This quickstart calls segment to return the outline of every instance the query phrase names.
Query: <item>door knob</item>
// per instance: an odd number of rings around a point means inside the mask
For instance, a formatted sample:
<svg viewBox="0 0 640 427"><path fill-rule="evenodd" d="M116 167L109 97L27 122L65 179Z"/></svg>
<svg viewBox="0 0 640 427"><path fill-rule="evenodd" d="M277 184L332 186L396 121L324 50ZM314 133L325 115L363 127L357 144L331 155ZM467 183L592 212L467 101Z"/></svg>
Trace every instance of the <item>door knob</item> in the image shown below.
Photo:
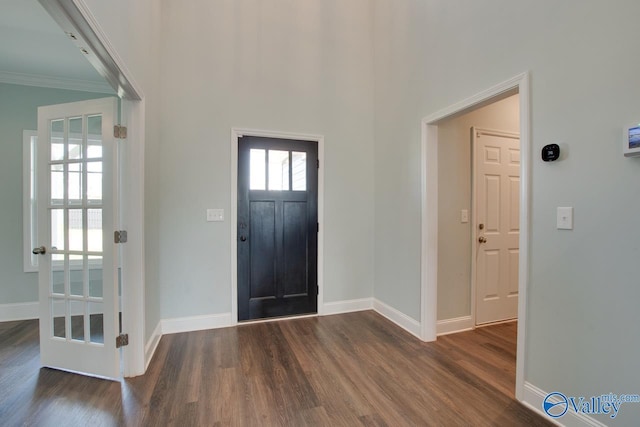
<svg viewBox="0 0 640 427"><path fill-rule="evenodd" d="M486 237L482 236L481 235L478 239L479 243L486 243L487 241Z"/></svg>
<svg viewBox="0 0 640 427"><path fill-rule="evenodd" d="M242 235L240 238L241 241L244 242L247 240L246 236Z"/></svg>
<svg viewBox="0 0 640 427"><path fill-rule="evenodd" d="M46 254L46 248L45 246L41 246L33 249L32 252L35 255L42 255Z"/></svg>

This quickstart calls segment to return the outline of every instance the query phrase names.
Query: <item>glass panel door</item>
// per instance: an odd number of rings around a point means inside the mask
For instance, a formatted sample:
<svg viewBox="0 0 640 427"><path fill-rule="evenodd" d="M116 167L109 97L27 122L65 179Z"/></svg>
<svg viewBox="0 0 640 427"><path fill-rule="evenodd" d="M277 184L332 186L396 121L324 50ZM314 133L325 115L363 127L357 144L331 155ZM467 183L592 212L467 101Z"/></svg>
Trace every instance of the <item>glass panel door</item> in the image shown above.
<svg viewBox="0 0 640 427"><path fill-rule="evenodd" d="M116 145L112 132L117 105L115 97L39 108L39 169L49 172L42 174L40 201L39 205L45 207L39 213L39 240L45 249L40 265L41 357L43 365L63 369L110 377L119 377L119 361L115 345L117 309L117 287L115 269L116 253L112 238L115 227L116 175L115 171Z"/></svg>

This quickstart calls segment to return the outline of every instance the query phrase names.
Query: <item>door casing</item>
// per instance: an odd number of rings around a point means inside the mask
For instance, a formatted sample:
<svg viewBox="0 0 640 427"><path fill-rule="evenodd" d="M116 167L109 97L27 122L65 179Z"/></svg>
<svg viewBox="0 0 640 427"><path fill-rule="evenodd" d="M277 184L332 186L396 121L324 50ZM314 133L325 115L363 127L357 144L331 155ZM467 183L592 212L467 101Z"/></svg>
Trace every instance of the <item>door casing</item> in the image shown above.
<svg viewBox="0 0 640 427"><path fill-rule="evenodd" d="M324 315L324 283L323 279L324 263L323 249L324 245L324 137L320 135L304 134L240 128L231 128L231 135L231 222L230 226L231 231L231 325L238 325L238 288L237 271L238 259L237 255L238 229L237 215L238 191L238 139L243 136L253 136L271 138L312 141L318 143L318 157L319 161L318 176L318 217L319 229L317 239L318 250L317 255L317 281L318 285L317 308L317 315ZM265 320L256 320L260 322Z"/></svg>
<svg viewBox="0 0 640 427"><path fill-rule="evenodd" d="M123 145L121 178L123 183L120 199L122 228L129 231L129 242L121 247L122 257L122 279L123 283L122 300L122 320L123 330L129 334L129 345L122 348L122 373L126 378L144 374L155 349L153 345L145 345L145 299L144 194L145 99L144 95L123 60L113 47L112 43L103 31L84 0L39 0L46 11L58 24L64 32L76 35L76 46L91 46L95 48L88 57L98 72L114 89L122 99L121 120L128 128L127 142Z"/></svg>
<svg viewBox="0 0 640 427"><path fill-rule="evenodd" d="M515 397L522 402L524 398L524 387L526 331L527 292L530 270L529 256L530 216L531 155L530 124L530 72L525 72L423 118L422 123L421 177L422 203L421 234L421 338L425 341L435 341L437 337L438 217L438 123L449 118L464 114L515 94L519 94L521 159L520 210L520 235L518 320Z"/></svg>

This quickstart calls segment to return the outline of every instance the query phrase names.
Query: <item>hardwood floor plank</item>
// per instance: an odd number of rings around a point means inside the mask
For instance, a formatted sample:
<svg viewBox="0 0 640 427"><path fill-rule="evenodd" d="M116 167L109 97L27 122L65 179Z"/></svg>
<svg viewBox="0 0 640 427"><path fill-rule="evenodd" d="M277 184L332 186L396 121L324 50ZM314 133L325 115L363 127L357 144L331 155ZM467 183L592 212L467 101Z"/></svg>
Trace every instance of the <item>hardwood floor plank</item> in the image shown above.
<svg viewBox="0 0 640 427"><path fill-rule="evenodd" d="M441 337L435 343L423 343L372 310L325 317L313 317L243 325L237 327L163 336L146 375L117 383L39 367L38 321L0 323L0 417L3 425L106 426L409 426L419 425L450 426L547 426L552 424L514 400L517 323L511 323L480 328L473 331Z"/></svg>

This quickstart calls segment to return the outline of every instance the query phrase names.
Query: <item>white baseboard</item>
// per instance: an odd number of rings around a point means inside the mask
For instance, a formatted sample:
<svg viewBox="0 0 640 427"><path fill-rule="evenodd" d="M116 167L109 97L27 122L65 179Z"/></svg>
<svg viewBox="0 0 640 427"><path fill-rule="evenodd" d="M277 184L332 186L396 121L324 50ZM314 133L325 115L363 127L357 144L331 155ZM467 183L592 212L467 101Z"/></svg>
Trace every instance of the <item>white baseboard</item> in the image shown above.
<svg viewBox="0 0 640 427"><path fill-rule="evenodd" d="M390 306L374 298L373 303L373 309L380 314L396 324L421 340L421 326L419 322Z"/></svg>
<svg viewBox="0 0 640 427"><path fill-rule="evenodd" d="M165 319L161 320L161 331L162 335L169 334L202 330L220 328L232 326L232 317L231 313L221 313L223 314L205 315L179 318Z"/></svg>
<svg viewBox="0 0 640 427"><path fill-rule="evenodd" d="M0 322L35 319L39 319L39 302L34 302L19 303L7 304L0 304Z"/></svg>
<svg viewBox="0 0 640 427"><path fill-rule="evenodd" d="M456 333L460 332L467 331L474 329L473 321L471 316L464 316L462 317L454 318L442 320L437 320L437 328L436 326L438 336Z"/></svg>
<svg viewBox="0 0 640 427"><path fill-rule="evenodd" d="M569 409L564 416L556 419L548 416L542 409L542 404L548 393L525 381L524 388L524 397L522 402L524 405L537 412L547 420L559 426L572 427L607 427L606 425L584 414L577 413Z"/></svg>
<svg viewBox="0 0 640 427"><path fill-rule="evenodd" d="M321 311L322 315L331 315L344 313L361 311L365 310L369 310L373 308L373 298L364 298L360 299L332 302L323 304L323 310Z"/></svg>
<svg viewBox="0 0 640 427"><path fill-rule="evenodd" d="M162 336L161 330L162 322L163 321L159 321L156 326L151 336L145 346L145 366L144 371L146 372L159 343Z"/></svg>

